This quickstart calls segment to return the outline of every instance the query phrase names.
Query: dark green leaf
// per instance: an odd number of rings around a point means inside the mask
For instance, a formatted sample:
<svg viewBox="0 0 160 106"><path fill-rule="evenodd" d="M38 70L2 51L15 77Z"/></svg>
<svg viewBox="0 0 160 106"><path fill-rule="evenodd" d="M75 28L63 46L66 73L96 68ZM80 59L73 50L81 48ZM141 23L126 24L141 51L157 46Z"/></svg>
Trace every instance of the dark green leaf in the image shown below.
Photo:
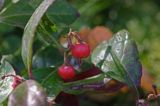
<svg viewBox="0 0 160 106"><path fill-rule="evenodd" d="M62 47L59 43L57 38L59 34L56 32L57 28L55 25L56 24L54 24L47 19L46 21L44 18L44 16L40 24L41 25L37 28L38 36L39 40L45 44L47 45L51 45L57 48L61 49ZM52 28L55 27L55 29Z"/></svg>
<svg viewBox="0 0 160 106"><path fill-rule="evenodd" d="M0 79L0 103L1 103L6 99L13 89L12 85L14 78L12 77L5 77L4 79ZM2 59L1 61L0 72L0 78L1 78L5 75L12 75L10 74L15 75L15 72L13 68L6 60Z"/></svg>
<svg viewBox="0 0 160 106"><path fill-rule="evenodd" d="M73 23L77 18L79 15L79 14L76 10L76 9L72 7L69 3L66 2L66 0L56 0L56 2L47 10L47 14L50 20L51 20L57 24L64 24L68 25Z"/></svg>
<svg viewBox="0 0 160 106"><path fill-rule="evenodd" d="M43 0L29 0L29 3L33 8L37 8Z"/></svg>
<svg viewBox="0 0 160 106"><path fill-rule="evenodd" d="M20 27L24 28L24 27L34 11L35 7L36 9L40 3L44 1L42 0L19 0L18 2L14 3L10 0L11 1L7 1L7 5L5 5L5 7L0 14L0 23L5 23L11 25ZM56 0L56 1L49 9L47 13L47 14L52 21L57 24L64 24L66 25L71 24L77 19L78 15L78 13L75 8L73 8L70 4L65 1L67 0Z"/></svg>
<svg viewBox="0 0 160 106"><path fill-rule="evenodd" d="M54 97L59 94L60 91L61 93L63 86L63 82L61 78L59 76L57 72L57 68L53 67L54 68L49 67L51 68L43 68L33 69L33 75L35 80L42 84L43 88L44 87L47 92L47 93L50 97ZM27 78L27 72L25 71L21 74L23 74L23 76Z"/></svg>
<svg viewBox="0 0 160 106"><path fill-rule="evenodd" d="M142 76L141 67L142 67L140 62L139 59L138 54L137 47L135 43L130 36L128 31L124 30L122 30L114 35L114 36L111 40L107 42L107 41L102 42L93 52L92 57L92 62L97 66L107 75L112 78L122 82L126 83L131 86L134 85L132 84L139 85L140 84L141 74ZM107 49L110 48L112 49Z"/></svg>
<svg viewBox="0 0 160 106"><path fill-rule="evenodd" d="M32 80L28 80L24 82L17 86L15 90L10 94L8 102L8 106L48 106L47 104L46 95L41 85L36 82L37 81Z"/></svg>
<svg viewBox="0 0 160 106"><path fill-rule="evenodd" d="M8 4L0 14L0 21L1 23L5 23L7 24L16 26L24 28L24 27L26 24L29 18L33 12L35 10L28 4L28 0L20 0L19 2L15 3L14 4L11 0L10 3L11 4Z"/></svg>
<svg viewBox="0 0 160 106"><path fill-rule="evenodd" d="M42 17L49 7L54 1L55 0L44 0L35 11L28 22L25 28L23 37L22 42L22 57L26 67L27 67L28 70L30 70L32 65L32 51L33 41L35 36L35 32L38 25Z"/></svg>
<svg viewBox="0 0 160 106"><path fill-rule="evenodd" d="M7 37L4 38L6 39L1 42L0 43L0 49L1 47L0 52L2 55L14 53L20 46L21 42L20 38L16 37L18 36L11 35Z"/></svg>
<svg viewBox="0 0 160 106"><path fill-rule="evenodd" d="M59 76L57 72L57 68L55 68L50 72L52 73L50 73L46 76L45 77L42 81L41 83L44 87L45 89L46 87L46 90L48 94L48 95L54 97L52 96L56 97L63 89L63 82L61 78Z"/></svg>
<svg viewBox="0 0 160 106"><path fill-rule="evenodd" d="M33 57L33 67L39 67L37 68L48 67L55 66L63 64L63 56L59 51L58 49L52 46L46 46L48 47L44 47L36 53Z"/></svg>

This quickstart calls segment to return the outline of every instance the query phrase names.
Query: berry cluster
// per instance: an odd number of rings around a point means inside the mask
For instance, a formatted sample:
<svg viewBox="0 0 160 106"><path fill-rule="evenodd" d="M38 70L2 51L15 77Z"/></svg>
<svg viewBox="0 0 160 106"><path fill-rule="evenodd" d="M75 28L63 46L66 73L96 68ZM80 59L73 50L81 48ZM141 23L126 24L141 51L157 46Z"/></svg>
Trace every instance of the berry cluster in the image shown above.
<svg viewBox="0 0 160 106"><path fill-rule="evenodd" d="M90 48L88 44L82 40L78 34L78 33L70 31L68 34L68 36L67 40L68 44L69 52L71 52L71 55L76 58L80 60L80 62L82 58L87 58L90 54ZM64 59L64 64L59 67L58 69L58 73L61 78L65 80L72 79L76 75L74 67L70 64L69 63L67 60L67 57L65 52ZM73 44L72 40L74 36L75 39L76 37L77 42Z"/></svg>

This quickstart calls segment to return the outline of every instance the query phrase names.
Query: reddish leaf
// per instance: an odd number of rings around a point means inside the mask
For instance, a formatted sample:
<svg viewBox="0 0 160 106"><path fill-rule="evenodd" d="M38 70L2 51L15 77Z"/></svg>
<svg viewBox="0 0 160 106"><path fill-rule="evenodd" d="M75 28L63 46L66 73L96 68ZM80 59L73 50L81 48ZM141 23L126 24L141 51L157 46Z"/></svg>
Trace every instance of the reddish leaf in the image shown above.
<svg viewBox="0 0 160 106"><path fill-rule="evenodd" d="M63 106L79 106L79 104L78 99L76 95L70 94L63 92L62 92L56 97L55 102L62 105Z"/></svg>
<svg viewBox="0 0 160 106"><path fill-rule="evenodd" d="M10 94L8 102L8 106L48 106L47 104L46 95L42 87L38 83L33 80L28 80L24 82L17 86L14 91Z"/></svg>

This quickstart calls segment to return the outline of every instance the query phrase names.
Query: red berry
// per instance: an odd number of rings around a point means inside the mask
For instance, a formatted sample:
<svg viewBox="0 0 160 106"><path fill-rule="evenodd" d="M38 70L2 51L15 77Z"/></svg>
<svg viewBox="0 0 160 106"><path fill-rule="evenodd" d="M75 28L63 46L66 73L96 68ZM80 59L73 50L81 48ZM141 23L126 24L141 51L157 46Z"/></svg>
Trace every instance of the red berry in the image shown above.
<svg viewBox="0 0 160 106"><path fill-rule="evenodd" d="M58 68L58 73L61 78L65 80L73 78L75 75L75 71L73 67L71 66L63 65Z"/></svg>
<svg viewBox="0 0 160 106"><path fill-rule="evenodd" d="M90 54L90 48L88 44L83 43L81 44L76 44L72 46L71 51L72 55L77 58L85 58L89 56Z"/></svg>

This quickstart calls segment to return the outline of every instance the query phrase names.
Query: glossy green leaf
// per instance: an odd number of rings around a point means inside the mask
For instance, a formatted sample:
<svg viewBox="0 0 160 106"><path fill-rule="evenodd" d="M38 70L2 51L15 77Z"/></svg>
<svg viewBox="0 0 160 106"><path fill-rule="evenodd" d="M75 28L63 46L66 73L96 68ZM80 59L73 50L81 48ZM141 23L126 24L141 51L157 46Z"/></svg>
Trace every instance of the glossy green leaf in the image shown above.
<svg viewBox="0 0 160 106"><path fill-rule="evenodd" d="M15 90L14 88L14 91L10 94L8 102L8 106L48 106L48 104L46 98L47 98L45 93L41 85L36 82L37 81L32 80L28 80L24 82L17 86Z"/></svg>
<svg viewBox="0 0 160 106"><path fill-rule="evenodd" d="M44 0L35 11L28 22L25 28L23 37L22 42L22 56L24 63L28 70L30 70L32 66L32 51L33 41L35 36L35 32L38 25L41 19L49 7L55 0Z"/></svg>
<svg viewBox="0 0 160 106"><path fill-rule="evenodd" d="M61 54L59 50L55 47L51 46L46 46L48 47L44 47L40 50L35 53L33 57L33 67L40 68L57 66L63 64L63 54Z"/></svg>
<svg viewBox="0 0 160 106"><path fill-rule="evenodd" d="M13 89L12 85L14 78L12 77L5 77L4 79L0 79L0 103L1 103L6 99ZM13 68L6 60L2 59L1 61L0 70L0 78L1 78L5 75L12 75L10 74L15 75L15 72Z"/></svg>
<svg viewBox="0 0 160 106"><path fill-rule="evenodd" d="M115 79L122 82L126 83L131 86L134 85L132 84L138 85L140 84L141 74L142 76L141 68L142 68L141 64L139 60L137 47L135 43L131 37L128 31L124 30L122 30L115 34L111 40L102 42L101 44L97 46L94 50L91 59L92 57L92 62L97 66L107 75L111 78Z"/></svg>

